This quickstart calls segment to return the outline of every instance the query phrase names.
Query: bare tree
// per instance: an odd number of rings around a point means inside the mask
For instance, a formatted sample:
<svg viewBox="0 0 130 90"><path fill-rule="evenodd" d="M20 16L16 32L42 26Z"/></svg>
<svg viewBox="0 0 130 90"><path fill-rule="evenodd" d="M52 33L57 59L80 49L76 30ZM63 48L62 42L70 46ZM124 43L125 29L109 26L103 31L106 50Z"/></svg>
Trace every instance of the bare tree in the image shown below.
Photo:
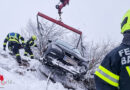
<svg viewBox="0 0 130 90"><path fill-rule="evenodd" d="M88 45L86 42L87 52L86 50L86 55L85 56L87 60L88 58L89 62L88 67L88 71L86 75L87 78L85 82L86 82L87 87L91 90L97 90L95 89L94 74L95 70L96 70L102 61L103 59L106 55L106 54L110 52L110 50L111 50L118 45L116 44L115 43L110 41L111 40L105 40L107 41L103 41L101 45L101 43L96 44L93 42L90 43L89 41Z"/></svg>
<svg viewBox="0 0 130 90"><path fill-rule="evenodd" d="M43 22L42 21L41 26L38 30L37 25L38 24L36 24L30 20L27 25L27 26L23 31L22 29L22 33L26 40L28 40L32 35L36 35L37 37L37 41L36 42L38 46L37 51L35 48L35 53L36 51L35 56L37 56L42 55L46 45L47 45L47 43L49 39L54 40L59 39L57 38L62 38L63 34L65 34L66 33L64 29L60 27L59 27L53 23L51 24L50 24L47 22Z"/></svg>

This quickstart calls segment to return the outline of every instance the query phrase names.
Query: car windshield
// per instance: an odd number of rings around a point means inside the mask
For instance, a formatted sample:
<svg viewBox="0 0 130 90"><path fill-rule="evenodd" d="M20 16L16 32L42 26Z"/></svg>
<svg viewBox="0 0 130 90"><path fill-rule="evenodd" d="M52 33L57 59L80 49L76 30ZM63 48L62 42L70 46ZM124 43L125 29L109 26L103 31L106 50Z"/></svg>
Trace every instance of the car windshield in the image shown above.
<svg viewBox="0 0 130 90"><path fill-rule="evenodd" d="M77 49L68 43L61 40L56 40L56 43L61 45L67 48L72 50L76 53L80 55L81 55L78 49Z"/></svg>

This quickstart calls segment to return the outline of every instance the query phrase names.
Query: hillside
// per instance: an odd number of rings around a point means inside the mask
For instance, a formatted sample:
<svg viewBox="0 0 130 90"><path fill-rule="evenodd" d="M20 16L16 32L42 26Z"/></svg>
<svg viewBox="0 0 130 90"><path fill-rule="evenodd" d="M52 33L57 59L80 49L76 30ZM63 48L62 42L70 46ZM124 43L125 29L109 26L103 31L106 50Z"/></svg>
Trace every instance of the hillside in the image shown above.
<svg viewBox="0 0 130 90"><path fill-rule="evenodd" d="M0 76L1 74L4 78L4 81L0 83L0 88L2 88L2 90L46 90L44 89L48 88L48 90L68 90L66 89L59 83L51 83L50 81L47 88L47 79L40 74L38 70L38 65L39 67L40 63L39 61L34 59L32 60L28 59L30 58L24 57L25 58L28 60L29 60L30 66L28 67L22 66L18 66L18 65L14 57L9 54L8 55L8 51L3 51L0 47Z"/></svg>

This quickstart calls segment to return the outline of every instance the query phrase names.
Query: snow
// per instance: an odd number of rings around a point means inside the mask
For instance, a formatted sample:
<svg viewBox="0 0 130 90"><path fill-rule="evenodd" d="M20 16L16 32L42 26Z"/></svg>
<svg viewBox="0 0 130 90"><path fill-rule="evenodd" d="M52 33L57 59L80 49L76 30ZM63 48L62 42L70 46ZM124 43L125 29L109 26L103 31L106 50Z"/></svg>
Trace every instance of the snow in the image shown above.
<svg viewBox="0 0 130 90"><path fill-rule="evenodd" d="M30 66L28 67L18 66L18 65L15 58L8 54L8 51L3 51L0 47L0 75L3 75L4 77L4 82L6 82L3 86L0 82L0 89L3 90L46 90L47 86L47 80L44 76L44 79L38 72L38 67L41 63L37 60L34 59L30 60L29 58L21 56L26 59L31 61L28 62L30 62ZM69 89L65 89L62 84L58 83L52 83L50 80L49 83L48 90L67 90ZM31 71L28 69L36 69L36 71ZM27 71L28 70L30 71Z"/></svg>

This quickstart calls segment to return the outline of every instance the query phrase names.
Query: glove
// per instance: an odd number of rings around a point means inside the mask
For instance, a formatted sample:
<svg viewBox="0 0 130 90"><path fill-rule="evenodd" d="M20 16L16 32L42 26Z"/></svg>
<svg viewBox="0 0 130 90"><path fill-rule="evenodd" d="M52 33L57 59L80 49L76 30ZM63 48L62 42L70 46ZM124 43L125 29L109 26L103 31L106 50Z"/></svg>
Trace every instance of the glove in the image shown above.
<svg viewBox="0 0 130 90"><path fill-rule="evenodd" d="M25 47L25 43L22 43L21 47L24 48Z"/></svg>
<svg viewBox="0 0 130 90"><path fill-rule="evenodd" d="M38 47L36 44L35 47Z"/></svg>
<svg viewBox="0 0 130 90"><path fill-rule="evenodd" d="M6 51L6 48L4 46L3 50Z"/></svg>

